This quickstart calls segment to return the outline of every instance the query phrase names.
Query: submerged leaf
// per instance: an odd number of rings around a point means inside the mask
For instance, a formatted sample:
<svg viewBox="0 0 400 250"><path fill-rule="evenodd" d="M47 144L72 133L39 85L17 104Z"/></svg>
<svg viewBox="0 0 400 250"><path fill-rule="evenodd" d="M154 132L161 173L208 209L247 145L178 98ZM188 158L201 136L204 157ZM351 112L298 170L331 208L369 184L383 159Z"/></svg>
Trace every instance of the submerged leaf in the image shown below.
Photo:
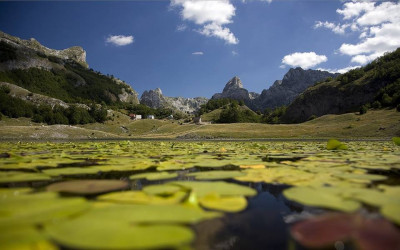
<svg viewBox="0 0 400 250"><path fill-rule="evenodd" d="M228 179L245 175L245 174L239 171L221 171L216 170L212 171L206 171L198 172L187 174L187 176L193 176L198 180L213 180L224 179Z"/></svg>
<svg viewBox="0 0 400 250"><path fill-rule="evenodd" d="M125 189L128 187L128 183L124 181L116 180L75 180L71 181L68 181L56 183L47 186L47 191L53 191L57 192L74 194L87 195L98 194L113 191Z"/></svg>

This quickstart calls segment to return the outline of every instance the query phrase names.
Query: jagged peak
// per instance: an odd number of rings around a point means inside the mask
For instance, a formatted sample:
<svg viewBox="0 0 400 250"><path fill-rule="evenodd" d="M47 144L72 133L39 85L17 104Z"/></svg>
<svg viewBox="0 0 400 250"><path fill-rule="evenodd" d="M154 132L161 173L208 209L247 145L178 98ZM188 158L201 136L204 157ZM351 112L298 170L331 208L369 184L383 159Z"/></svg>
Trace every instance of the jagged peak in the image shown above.
<svg viewBox="0 0 400 250"><path fill-rule="evenodd" d="M162 90L160 88L156 88L154 91L160 95L162 95Z"/></svg>
<svg viewBox="0 0 400 250"><path fill-rule="evenodd" d="M0 31L0 40L8 43L14 46L25 47L45 54L45 55L58 57L64 60L73 60L85 67L88 68L86 60L86 52L83 48L79 46L75 46L65 49L61 50L51 49L44 46L34 38L30 38L29 40L24 40L19 38Z"/></svg>
<svg viewBox="0 0 400 250"><path fill-rule="evenodd" d="M235 89L242 89L243 87L243 85L239 77L238 76L234 76L231 80L228 81L223 90L223 92L230 91L228 90Z"/></svg>

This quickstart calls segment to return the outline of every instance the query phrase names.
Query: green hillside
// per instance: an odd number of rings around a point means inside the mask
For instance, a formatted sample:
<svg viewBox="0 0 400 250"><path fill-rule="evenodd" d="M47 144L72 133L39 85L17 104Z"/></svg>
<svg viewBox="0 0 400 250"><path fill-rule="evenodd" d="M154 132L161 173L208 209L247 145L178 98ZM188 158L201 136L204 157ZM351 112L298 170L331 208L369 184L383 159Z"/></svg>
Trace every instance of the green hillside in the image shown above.
<svg viewBox="0 0 400 250"><path fill-rule="evenodd" d="M281 120L285 122L303 122L308 120L313 117L318 117L327 114L340 114L350 112L359 111L362 107L364 111L369 108L379 109L383 107L388 107L392 108L397 107L400 103L400 48L391 53L388 53L372 62L364 67L352 70L334 79L319 83L309 88L294 101L287 109Z"/></svg>

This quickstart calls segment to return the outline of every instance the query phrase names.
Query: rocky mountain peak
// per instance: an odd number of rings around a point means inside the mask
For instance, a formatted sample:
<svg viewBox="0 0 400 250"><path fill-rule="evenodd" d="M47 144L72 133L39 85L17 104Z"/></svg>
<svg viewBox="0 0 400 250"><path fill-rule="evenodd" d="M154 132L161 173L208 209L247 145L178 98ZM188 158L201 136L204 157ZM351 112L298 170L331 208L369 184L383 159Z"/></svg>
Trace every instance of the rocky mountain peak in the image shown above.
<svg viewBox="0 0 400 250"><path fill-rule="evenodd" d="M239 77L235 76L230 80L228 81L223 90L223 92L225 92L236 89L242 89L243 87L243 85Z"/></svg>
<svg viewBox="0 0 400 250"><path fill-rule="evenodd" d="M162 95L162 90L159 88L157 88L153 91L156 93L160 95Z"/></svg>
<svg viewBox="0 0 400 250"><path fill-rule="evenodd" d="M81 47L75 46L62 50L51 49L46 47L39 43L36 39L32 38L28 40L24 40L17 37L12 36L1 31L0 32L0 40L18 48L26 48L34 51L39 52L47 56L52 56L57 57L63 60L72 60L78 63L87 68L89 67L86 61L86 51Z"/></svg>

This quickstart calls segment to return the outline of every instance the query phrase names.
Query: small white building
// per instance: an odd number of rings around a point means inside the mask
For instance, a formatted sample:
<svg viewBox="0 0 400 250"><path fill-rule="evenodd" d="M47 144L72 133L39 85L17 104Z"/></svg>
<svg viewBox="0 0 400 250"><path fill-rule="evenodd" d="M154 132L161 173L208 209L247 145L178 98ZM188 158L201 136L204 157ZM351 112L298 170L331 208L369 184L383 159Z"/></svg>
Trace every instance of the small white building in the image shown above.
<svg viewBox="0 0 400 250"><path fill-rule="evenodd" d="M155 119L155 116L153 115L149 115L148 114L147 119Z"/></svg>
<svg viewBox="0 0 400 250"><path fill-rule="evenodd" d="M129 117L133 120L138 120L142 119L142 115L133 114L129 114Z"/></svg>
<svg viewBox="0 0 400 250"><path fill-rule="evenodd" d="M173 115L172 114L168 116L167 119L171 119L170 120L174 119Z"/></svg>

